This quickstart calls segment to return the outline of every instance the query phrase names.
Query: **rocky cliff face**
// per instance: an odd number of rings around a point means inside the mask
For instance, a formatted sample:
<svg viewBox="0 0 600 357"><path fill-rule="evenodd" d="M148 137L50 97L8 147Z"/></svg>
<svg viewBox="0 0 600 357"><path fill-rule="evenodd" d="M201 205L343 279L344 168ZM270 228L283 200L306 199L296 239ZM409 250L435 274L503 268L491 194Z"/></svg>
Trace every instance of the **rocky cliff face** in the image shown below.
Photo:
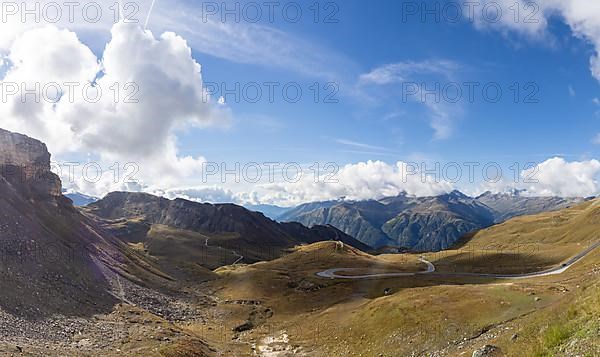
<svg viewBox="0 0 600 357"><path fill-rule="evenodd" d="M0 176L20 192L29 198L40 199L49 199L61 197L61 182L57 175L51 172L50 167L50 155L45 144L39 141L20 134L13 133L0 129Z"/></svg>
<svg viewBox="0 0 600 357"><path fill-rule="evenodd" d="M134 252L113 236L102 230L92 221L75 209L70 200L62 196L60 179L50 171L50 155L42 142L0 129L0 286L2 290L0 297L0 315L5 312L14 315L35 319L58 314L66 316L87 316L101 312L111 311L112 307L118 300L112 291L116 276L128 276L127 270L139 272L140 277L150 276L145 270L149 263L143 261Z"/></svg>

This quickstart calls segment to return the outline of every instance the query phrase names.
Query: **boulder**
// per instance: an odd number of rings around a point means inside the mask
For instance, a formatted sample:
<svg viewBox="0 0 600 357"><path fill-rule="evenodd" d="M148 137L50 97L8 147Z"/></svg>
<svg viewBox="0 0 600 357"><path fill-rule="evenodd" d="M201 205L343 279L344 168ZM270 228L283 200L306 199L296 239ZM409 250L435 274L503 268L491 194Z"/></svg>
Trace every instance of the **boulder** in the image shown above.
<svg viewBox="0 0 600 357"><path fill-rule="evenodd" d="M498 347L491 345L486 345L481 348L473 352L472 357L482 357L495 356L499 354L500 350Z"/></svg>

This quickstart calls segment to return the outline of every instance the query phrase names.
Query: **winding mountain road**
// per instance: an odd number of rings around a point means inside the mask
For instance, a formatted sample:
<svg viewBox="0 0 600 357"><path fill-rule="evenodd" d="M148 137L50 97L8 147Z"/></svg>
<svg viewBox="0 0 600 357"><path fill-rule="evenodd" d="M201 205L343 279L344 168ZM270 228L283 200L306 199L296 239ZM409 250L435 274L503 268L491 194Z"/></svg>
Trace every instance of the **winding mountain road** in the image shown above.
<svg viewBox="0 0 600 357"><path fill-rule="evenodd" d="M242 261L244 258L244 256L237 253L236 251L232 250L231 249L232 254L236 256L237 257L234 263L231 264L234 265L235 265ZM205 246L208 247L209 247L209 241L211 238L205 235L201 234L199 235L205 238ZM225 250L224 248L216 246L218 247L215 248L223 249Z"/></svg>
<svg viewBox="0 0 600 357"><path fill-rule="evenodd" d="M497 274L475 273L436 273L434 265L422 257L418 259L427 265L427 270L416 272L409 272L387 273L360 275L340 275L337 273L344 272L348 273L362 269L359 268L334 268L316 273L317 277L332 279L347 279L351 280L370 279L388 278L397 277L406 277L422 275L427 275L443 277L476 277L485 278L508 279L521 279L562 274L572 266L593 251L600 248L600 241L597 242L559 266L538 272L518 274Z"/></svg>
<svg viewBox="0 0 600 357"><path fill-rule="evenodd" d="M244 259L244 257L236 252L237 251L232 251L233 254L239 257L238 258L232 265L236 265L237 264Z"/></svg>
<svg viewBox="0 0 600 357"><path fill-rule="evenodd" d="M323 278L328 278L335 279L333 278L344 279L367 279L378 278L401 277L414 276L420 274L429 274L435 272L435 267L432 263L428 261L423 258L419 258L419 262L420 261L426 264L428 268L426 271L414 272L383 273L378 274L358 275L339 275L336 273L343 272L351 272L365 269L359 268L335 268L316 273L316 275Z"/></svg>

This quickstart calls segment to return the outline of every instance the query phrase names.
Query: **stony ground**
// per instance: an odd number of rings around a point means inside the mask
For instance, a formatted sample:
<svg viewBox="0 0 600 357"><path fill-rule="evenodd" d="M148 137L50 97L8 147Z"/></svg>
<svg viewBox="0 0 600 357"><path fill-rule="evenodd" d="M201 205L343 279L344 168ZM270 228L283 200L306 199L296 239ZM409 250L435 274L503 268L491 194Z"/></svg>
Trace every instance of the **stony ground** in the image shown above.
<svg viewBox="0 0 600 357"><path fill-rule="evenodd" d="M0 356L117 356L128 355L135 356L170 355L171 351L187 351L196 356L208 355L212 352L197 336L178 326L188 323L201 323L205 320L204 313L205 308L217 305L213 299L201 293L181 291L167 293L140 286L113 274L105 274L111 278L112 294L122 302L116 304L110 314L98 314L91 317L73 317L57 315L37 320L13 315L0 309Z"/></svg>

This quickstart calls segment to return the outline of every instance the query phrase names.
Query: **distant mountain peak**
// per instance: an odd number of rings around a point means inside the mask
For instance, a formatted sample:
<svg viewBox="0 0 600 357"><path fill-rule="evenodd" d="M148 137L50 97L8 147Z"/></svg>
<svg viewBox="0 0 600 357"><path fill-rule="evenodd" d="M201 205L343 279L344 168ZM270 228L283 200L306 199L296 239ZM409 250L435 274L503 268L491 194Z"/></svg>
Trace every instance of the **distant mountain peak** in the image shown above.
<svg viewBox="0 0 600 357"><path fill-rule="evenodd" d="M87 195L73 190L69 190L63 189L62 191L63 195L71 200L75 206L82 207L86 206L90 204L99 200L99 198Z"/></svg>
<svg viewBox="0 0 600 357"><path fill-rule="evenodd" d="M525 189L510 188L503 191L497 192L487 191L480 195L475 198L477 199L483 198L487 198L514 197L526 197L527 190Z"/></svg>
<svg viewBox="0 0 600 357"><path fill-rule="evenodd" d="M481 194L476 197L476 199L480 199L480 198L493 196L494 194L493 192L488 190Z"/></svg>
<svg viewBox="0 0 600 357"><path fill-rule="evenodd" d="M471 198L460 191L458 190L454 190L450 192L449 195L456 197L463 198Z"/></svg>
<svg viewBox="0 0 600 357"><path fill-rule="evenodd" d="M525 193L527 193L527 190L525 189L515 189L517 188L510 190L508 193L516 197L520 197Z"/></svg>

